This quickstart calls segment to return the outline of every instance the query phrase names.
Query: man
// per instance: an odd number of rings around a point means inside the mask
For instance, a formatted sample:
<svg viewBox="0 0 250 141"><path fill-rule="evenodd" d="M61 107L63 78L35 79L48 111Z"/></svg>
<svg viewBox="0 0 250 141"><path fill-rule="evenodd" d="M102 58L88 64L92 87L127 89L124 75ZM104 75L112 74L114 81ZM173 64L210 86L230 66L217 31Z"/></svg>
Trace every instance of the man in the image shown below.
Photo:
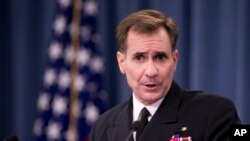
<svg viewBox="0 0 250 141"><path fill-rule="evenodd" d="M117 54L117 58L120 70L126 77L128 84L132 90L132 96L128 102L119 105L104 113L97 121L91 131L91 141L123 141L127 140L142 141L173 141L177 140L190 141L220 141L229 140L229 125L240 123L234 104L229 100L225 98L211 94L199 91L186 91L182 89L173 81L173 77L178 61L178 52L176 48L176 43L178 36L177 28L175 23L170 17L166 17L160 12L152 10L143 10L132 14L125 18L117 27L116 36L119 48ZM128 133L132 131L131 137Z"/></svg>

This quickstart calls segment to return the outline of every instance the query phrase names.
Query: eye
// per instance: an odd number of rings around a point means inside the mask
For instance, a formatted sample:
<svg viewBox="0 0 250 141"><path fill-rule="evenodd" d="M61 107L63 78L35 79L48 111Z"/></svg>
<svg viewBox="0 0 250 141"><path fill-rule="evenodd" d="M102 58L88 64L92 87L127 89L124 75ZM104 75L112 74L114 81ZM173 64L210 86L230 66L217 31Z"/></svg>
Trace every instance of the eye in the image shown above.
<svg viewBox="0 0 250 141"><path fill-rule="evenodd" d="M166 59L167 59L167 55L165 54L164 54L160 53L162 54L157 54L155 57L156 60L163 61Z"/></svg>
<svg viewBox="0 0 250 141"><path fill-rule="evenodd" d="M141 54L137 54L136 56L135 54L134 60L138 61L142 61L145 57Z"/></svg>
<svg viewBox="0 0 250 141"><path fill-rule="evenodd" d="M165 56L161 55L159 55L155 57L159 60L161 60L165 59Z"/></svg>

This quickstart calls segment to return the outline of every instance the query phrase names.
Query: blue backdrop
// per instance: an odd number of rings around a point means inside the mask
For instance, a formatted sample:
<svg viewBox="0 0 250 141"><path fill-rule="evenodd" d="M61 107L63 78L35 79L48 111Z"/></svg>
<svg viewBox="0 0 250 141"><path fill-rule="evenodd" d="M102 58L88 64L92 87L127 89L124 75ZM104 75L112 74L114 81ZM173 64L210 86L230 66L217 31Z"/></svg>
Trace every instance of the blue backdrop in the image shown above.
<svg viewBox="0 0 250 141"><path fill-rule="evenodd" d="M210 91L229 98L235 103L240 117L243 123L250 124L250 107L248 103L250 96L247 92L250 92L250 62L249 64L250 44L250 0L185 0L181 1L163 0L145 0L141 1L129 0L99 0L99 30L101 34L101 45L103 54L106 60L106 81L105 86L110 96L110 107L126 100L131 94L124 77L119 72L115 58L116 46L114 32L115 28L119 21L127 15L140 9L150 8L159 10L173 17L179 26L180 36L177 46L180 53L180 58L177 71L174 79L185 88ZM0 5L0 88L0 140L4 137L13 133L17 133L20 139L30 141L33 137L32 133L33 123L35 119L37 110L36 105L38 94L42 87L42 81L51 34L52 23L55 12L55 1L49 0L1 0Z"/></svg>

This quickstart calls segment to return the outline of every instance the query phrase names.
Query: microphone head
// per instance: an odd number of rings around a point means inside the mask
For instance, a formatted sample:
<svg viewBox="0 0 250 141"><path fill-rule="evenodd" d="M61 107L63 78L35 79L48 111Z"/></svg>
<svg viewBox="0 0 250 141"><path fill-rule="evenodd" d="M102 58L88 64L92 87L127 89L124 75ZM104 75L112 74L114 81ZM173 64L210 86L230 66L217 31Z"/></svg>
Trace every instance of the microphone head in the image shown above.
<svg viewBox="0 0 250 141"><path fill-rule="evenodd" d="M141 122L137 120L138 121L134 121L131 126L131 129L135 131L141 126Z"/></svg>
<svg viewBox="0 0 250 141"><path fill-rule="evenodd" d="M16 135L12 135L7 137L3 140L6 141L18 141L18 137Z"/></svg>

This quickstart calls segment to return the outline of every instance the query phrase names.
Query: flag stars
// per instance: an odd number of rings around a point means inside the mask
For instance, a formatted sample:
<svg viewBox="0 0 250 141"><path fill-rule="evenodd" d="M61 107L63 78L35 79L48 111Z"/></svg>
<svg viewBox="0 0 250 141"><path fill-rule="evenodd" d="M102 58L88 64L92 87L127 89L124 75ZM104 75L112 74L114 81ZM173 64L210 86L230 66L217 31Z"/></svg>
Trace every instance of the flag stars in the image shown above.
<svg viewBox="0 0 250 141"><path fill-rule="evenodd" d="M55 82L56 78L56 73L54 69L47 69L45 72L44 78L44 82L45 86L50 86Z"/></svg>
<svg viewBox="0 0 250 141"><path fill-rule="evenodd" d="M59 3L61 7L66 8L70 6L71 4L71 0L59 0Z"/></svg>
<svg viewBox="0 0 250 141"><path fill-rule="evenodd" d="M42 120L38 118L38 119L35 120L33 131L35 135L40 136L42 133L42 128L43 124Z"/></svg>
<svg viewBox="0 0 250 141"><path fill-rule="evenodd" d="M65 31L66 27L66 20L64 16L58 16L55 21L53 26L56 34L60 35Z"/></svg>
<svg viewBox="0 0 250 141"><path fill-rule="evenodd" d="M90 26L86 25L84 26L82 26L81 29L81 37L83 41L87 41L90 40L92 30Z"/></svg>
<svg viewBox="0 0 250 141"><path fill-rule="evenodd" d="M50 97L47 93L44 93L40 94L38 101L38 108L40 111L44 111L48 110L49 106Z"/></svg>
<svg viewBox="0 0 250 141"><path fill-rule="evenodd" d="M87 103L86 108L84 112L84 115L86 119L87 123L91 124L95 122L97 119L99 115L99 111L97 107L92 103L88 102L90 103Z"/></svg>
<svg viewBox="0 0 250 141"><path fill-rule="evenodd" d="M62 128L60 124L55 122L50 122L47 129L47 136L49 140L58 140L60 137L60 132L61 128Z"/></svg>
<svg viewBox="0 0 250 141"><path fill-rule="evenodd" d="M92 39L91 39L93 43L98 44L99 43L101 39L99 34L95 33L92 35ZM98 46L97 45L97 47L98 47Z"/></svg>
<svg viewBox="0 0 250 141"><path fill-rule="evenodd" d="M69 87L70 85L71 78L69 72L65 70L62 70L59 75L58 83L60 88L63 89L65 89Z"/></svg>
<svg viewBox="0 0 250 141"><path fill-rule="evenodd" d="M97 10L97 3L95 1L91 0L87 0L83 5L84 6L83 10L84 14L88 15L89 16L95 16L98 11Z"/></svg>
<svg viewBox="0 0 250 141"><path fill-rule="evenodd" d="M50 47L49 52L49 56L52 61L55 61L56 60L61 56L62 52L62 45L61 44L57 42L53 42Z"/></svg>
<svg viewBox="0 0 250 141"><path fill-rule="evenodd" d="M90 51L89 51L86 49L81 49L78 53L77 59L80 66L83 66L87 64L90 58Z"/></svg>
<svg viewBox="0 0 250 141"><path fill-rule="evenodd" d="M54 100L52 105L53 109L53 113L58 116L66 113L67 107L67 101L64 97L58 96L56 96Z"/></svg>
<svg viewBox="0 0 250 141"><path fill-rule="evenodd" d="M89 82L87 88L88 91L92 94L96 94L97 92L97 84L93 81L94 82Z"/></svg>
<svg viewBox="0 0 250 141"><path fill-rule="evenodd" d="M91 70L96 73L102 73L104 69L104 65L101 57L96 57L92 59L90 65Z"/></svg>

